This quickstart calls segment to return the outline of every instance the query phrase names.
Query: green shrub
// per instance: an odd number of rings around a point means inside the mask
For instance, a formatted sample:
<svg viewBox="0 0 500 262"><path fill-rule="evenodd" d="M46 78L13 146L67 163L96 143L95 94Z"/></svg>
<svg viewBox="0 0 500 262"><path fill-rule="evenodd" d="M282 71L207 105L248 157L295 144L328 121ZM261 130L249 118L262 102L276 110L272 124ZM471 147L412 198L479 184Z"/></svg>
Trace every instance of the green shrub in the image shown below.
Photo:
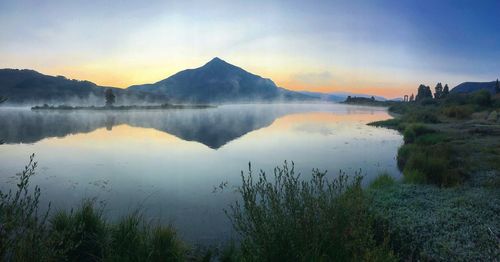
<svg viewBox="0 0 500 262"><path fill-rule="evenodd" d="M412 170L408 168L406 168L403 172L404 178L404 182L408 183L417 184L426 184L428 181L426 176L427 175L422 172L418 170Z"/></svg>
<svg viewBox="0 0 500 262"><path fill-rule="evenodd" d="M464 105L460 106L455 106L445 107L443 110L443 114L451 118L464 119L470 117L474 110L473 109L471 106L467 106Z"/></svg>
<svg viewBox="0 0 500 262"><path fill-rule="evenodd" d="M388 128L397 129L399 130L402 123L400 119L396 118L392 118L392 119L385 120L373 122L368 124L369 125Z"/></svg>
<svg viewBox="0 0 500 262"><path fill-rule="evenodd" d="M184 257L185 251L183 244L180 242L174 229L170 227L156 226L152 231L152 235L150 239L151 250L150 261L184 261Z"/></svg>
<svg viewBox="0 0 500 262"><path fill-rule="evenodd" d="M50 234L54 243L60 243L55 248L55 252L59 258L63 258L72 261L85 261L94 260L97 258L102 258L104 254L104 247L106 243L106 224L102 217L102 212L94 207L93 201L89 200L85 200L82 204L80 208L73 212L67 213L61 210L51 221L51 230Z"/></svg>
<svg viewBox="0 0 500 262"><path fill-rule="evenodd" d="M438 123L440 122L437 116L436 109L426 109L418 108L418 109L411 111L406 114L405 114L404 118L406 122L415 123Z"/></svg>
<svg viewBox="0 0 500 262"><path fill-rule="evenodd" d="M432 145L445 142L449 140L449 138L446 134L442 133L436 133L438 132L434 133L430 133L424 134L415 139L415 143L421 145Z"/></svg>
<svg viewBox="0 0 500 262"><path fill-rule="evenodd" d="M463 180L464 176L460 170L452 164L451 157L452 153L450 148L448 146L441 144L429 146L416 146L408 148L406 153L403 172L405 176L405 181L413 183L431 183L440 186L452 186L461 183Z"/></svg>
<svg viewBox="0 0 500 262"><path fill-rule="evenodd" d="M403 170L406 163L410 155L415 149L413 149L417 146L410 144L406 144L404 145L403 145L398 149L397 160L398 169Z"/></svg>
<svg viewBox="0 0 500 262"><path fill-rule="evenodd" d="M34 160L34 154L30 156L29 162L21 173L17 174L18 178L18 182L15 191L0 192L0 260L5 261L33 261L47 259L44 255L47 247L40 239L45 239L47 232L45 226L50 206L45 213L39 213L39 208L40 188L36 185L32 191L30 184L31 177L35 175L37 164Z"/></svg>
<svg viewBox="0 0 500 262"><path fill-rule="evenodd" d="M372 189L379 189L395 185L396 183L395 179L387 173L381 173L376 179L371 182L369 188Z"/></svg>
<svg viewBox="0 0 500 262"><path fill-rule="evenodd" d="M147 229L143 223L143 221L138 212L135 212L123 218L115 225L111 226L110 233L111 233L110 240L110 247L107 256L113 261L140 261L140 260L148 257L147 240Z"/></svg>
<svg viewBox="0 0 500 262"><path fill-rule="evenodd" d="M412 125L407 125L405 129L403 134L404 136L404 140L405 144L409 144L415 142L417 138L423 135L432 133L436 132L434 130L426 127L426 126L419 124L410 124Z"/></svg>
<svg viewBox="0 0 500 262"><path fill-rule="evenodd" d="M409 144L414 142L417 136L414 129L410 127L406 127L403 134L404 142L405 144Z"/></svg>
<svg viewBox="0 0 500 262"><path fill-rule="evenodd" d="M241 253L244 261L335 261L383 260L394 260L394 257L385 246L376 243L374 236L373 220L368 211L369 203L361 188L361 177L356 177L351 181L341 173L338 178L331 180L326 179L326 173L314 169L311 180L302 180L294 172L293 162L290 169L286 163L282 168L276 168L272 181L268 180L267 175L261 171L257 178L253 176L250 166L248 176L242 175L242 185L237 189L243 200L237 202L226 212L231 220L236 231L241 237Z"/></svg>
<svg viewBox="0 0 500 262"><path fill-rule="evenodd" d="M474 93L473 96L474 101L477 105L486 107L491 105L492 101L490 92L489 92L485 90L481 90L479 91Z"/></svg>
<svg viewBox="0 0 500 262"><path fill-rule="evenodd" d="M420 101L420 103L421 105L426 106L431 105L435 105L439 103L434 99L432 98L427 98Z"/></svg>

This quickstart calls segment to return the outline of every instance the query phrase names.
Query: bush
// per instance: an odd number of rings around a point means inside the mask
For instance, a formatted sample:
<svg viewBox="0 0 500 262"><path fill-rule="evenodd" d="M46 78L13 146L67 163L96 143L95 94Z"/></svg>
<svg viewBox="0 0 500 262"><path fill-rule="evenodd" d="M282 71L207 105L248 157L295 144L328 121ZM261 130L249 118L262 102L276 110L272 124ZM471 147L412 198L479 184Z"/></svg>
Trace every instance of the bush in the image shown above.
<svg viewBox="0 0 500 262"><path fill-rule="evenodd" d="M457 167L453 167L451 159L451 149L447 146L440 144L429 146L418 146L412 147L408 150L404 165L403 173L405 176L405 181L412 183L431 183L440 186L453 186L462 182L464 177Z"/></svg>
<svg viewBox="0 0 500 262"><path fill-rule="evenodd" d="M408 112L405 116L405 120L406 122L415 123L438 123L440 122L436 114L436 110L430 109L419 109L412 111Z"/></svg>
<svg viewBox="0 0 500 262"><path fill-rule="evenodd" d="M404 144L406 145L402 145L398 150L397 159L398 168L402 171L412 151L413 153L414 149L417 146L410 144Z"/></svg>
<svg viewBox="0 0 500 262"><path fill-rule="evenodd" d="M45 226L50 206L45 213L39 214L39 206L40 188L36 185L32 191L30 185L30 178L35 175L37 164L34 160L34 154L30 156L29 162L21 173L17 174L18 180L16 190L5 193L0 191L0 260L5 261L33 261L47 259L42 255L46 253L46 245L39 240L46 238L46 232Z"/></svg>
<svg viewBox="0 0 500 262"><path fill-rule="evenodd" d="M404 136L404 140L405 144L407 144L415 142L417 138L423 135L436 132L432 129L428 128L423 125L419 124L413 124L406 126L405 130L403 134Z"/></svg>
<svg viewBox="0 0 500 262"><path fill-rule="evenodd" d="M467 118L472 114L474 110L469 106L452 106L448 107L445 107L443 110L443 114L451 118L463 119Z"/></svg>
<svg viewBox="0 0 500 262"><path fill-rule="evenodd" d="M343 174L331 181L326 178L326 172L313 171L312 178L307 181L302 180L294 172L294 165L289 168L285 161L284 167L275 169L273 181L269 181L265 173L261 171L255 179L249 166L249 175L242 175L242 185L237 189L242 197L241 202L237 202L226 212L231 220L234 228L242 237L241 246L241 253L244 261L344 261L351 260L355 261L364 260L394 260L392 253L383 245L375 241L373 225L374 221L368 211L369 204L361 188L361 177L356 177L351 181Z"/></svg>
<svg viewBox="0 0 500 262"><path fill-rule="evenodd" d="M473 96L473 98L476 104L480 106L484 106L486 107L490 105L491 105L492 101L490 92L489 92L485 90L480 90L482 91L475 92Z"/></svg>
<svg viewBox="0 0 500 262"><path fill-rule="evenodd" d="M391 176L387 173L381 173L376 179L371 182L369 188L372 189L379 189L395 185L396 183L396 182L392 176Z"/></svg>
<svg viewBox="0 0 500 262"><path fill-rule="evenodd" d="M446 134L442 133L438 133L436 132L434 133L430 133L424 134L415 139L415 143L421 145L432 145L445 142L449 140L449 138Z"/></svg>
<svg viewBox="0 0 500 262"><path fill-rule="evenodd" d="M57 244L54 250L58 257L72 261L84 261L95 260L95 258L102 258L104 254L104 249L106 242L106 224L102 217L102 212L94 208L92 201L86 200L77 211L68 213L62 211L58 212L51 221L51 229L50 236L53 236L52 241Z"/></svg>

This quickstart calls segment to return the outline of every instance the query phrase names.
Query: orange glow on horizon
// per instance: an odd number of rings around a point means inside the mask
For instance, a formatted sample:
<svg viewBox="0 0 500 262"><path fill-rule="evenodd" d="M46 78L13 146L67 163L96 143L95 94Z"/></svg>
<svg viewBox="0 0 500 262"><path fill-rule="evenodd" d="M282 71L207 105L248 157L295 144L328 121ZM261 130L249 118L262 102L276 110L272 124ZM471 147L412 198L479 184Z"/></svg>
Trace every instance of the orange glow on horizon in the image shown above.
<svg viewBox="0 0 500 262"><path fill-rule="evenodd" d="M53 75L62 75L70 79L87 80L102 86L108 86L122 88L126 88L132 85L155 83L164 79L182 70L189 68L196 68L203 65L202 63L197 66L189 66L190 63L185 61L181 65L169 66L160 65L140 66L135 66L117 65L111 62L107 63L92 64L69 67L53 67L42 70L42 73ZM310 85L294 81L287 72L274 71L256 68L251 68L246 71L252 72L256 71L257 75L271 79L275 82L277 86L294 91L306 91L326 93L337 92L346 92L382 96L388 98L400 97L414 93L417 85L408 83L404 84L398 84L394 83L386 84L380 77L374 76L374 81L370 80L359 79L354 76L350 76L340 84L334 83L330 85Z"/></svg>

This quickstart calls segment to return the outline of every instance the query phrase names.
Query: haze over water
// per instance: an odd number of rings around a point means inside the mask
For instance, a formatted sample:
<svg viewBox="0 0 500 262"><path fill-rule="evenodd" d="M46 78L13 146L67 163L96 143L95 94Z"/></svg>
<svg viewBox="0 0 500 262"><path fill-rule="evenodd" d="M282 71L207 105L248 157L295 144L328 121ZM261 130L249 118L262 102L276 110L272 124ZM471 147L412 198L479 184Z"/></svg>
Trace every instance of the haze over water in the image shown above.
<svg viewBox="0 0 500 262"><path fill-rule="evenodd" d="M31 153L35 153L39 164L38 173L31 183L41 185L43 202L51 200L53 209L77 207L83 198L94 198L105 203L105 216L112 220L139 207L146 217L164 223L172 223L184 239L192 242L213 243L231 236L228 220L222 210L235 200L234 187L240 184L240 170L247 170L250 161L256 174L260 168L270 174L274 167L286 160L294 162L297 171L307 178L313 168L328 170L331 177L336 176L340 169L351 175L361 170L365 184L385 170L394 177L399 177L395 157L403 138L395 131L366 125L366 123L390 118L385 108L327 104L261 104L257 105L225 105L209 109L108 112L94 112L72 111L40 112L18 109L3 109L0 113L6 124L0 131L0 137L7 143L0 148L0 186L5 187L14 186L14 174L21 171ZM213 192L214 188L222 182L228 182L228 187L222 192Z"/></svg>

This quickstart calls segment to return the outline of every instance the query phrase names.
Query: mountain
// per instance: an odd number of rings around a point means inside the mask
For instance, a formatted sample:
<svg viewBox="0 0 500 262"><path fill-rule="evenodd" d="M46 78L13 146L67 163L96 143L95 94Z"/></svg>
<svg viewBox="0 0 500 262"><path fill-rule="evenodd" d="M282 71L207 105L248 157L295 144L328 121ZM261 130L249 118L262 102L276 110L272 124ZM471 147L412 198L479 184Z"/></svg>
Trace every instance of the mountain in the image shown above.
<svg viewBox="0 0 500 262"><path fill-rule="evenodd" d="M465 82L458 85L451 90L450 93L469 93L477 91L483 89L487 90L494 95L495 91L495 87L496 81L491 81L493 82Z"/></svg>
<svg viewBox="0 0 500 262"><path fill-rule="evenodd" d="M174 102L216 103L235 102L273 101L288 100L310 100L315 98L299 93L291 91L278 87L272 80L258 76L248 72L241 68L228 63L221 59L216 57L201 67L194 69L189 69L181 71L163 80L152 84L138 85L130 86L127 90L141 91L164 95L168 97Z"/></svg>
<svg viewBox="0 0 500 262"><path fill-rule="evenodd" d="M373 96L372 95L343 92L322 93L318 92L300 91L300 93L317 98L318 98L322 101L337 102L341 102L345 101L348 96L357 97L370 98ZM379 96L374 96L375 100L380 101L386 101L387 99L383 97Z"/></svg>
<svg viewBox="0 0 500 262"><path fill-rule="evenodd" d="M116 96L117 104L140 103L159 103L168 101L165 97L141 92L133 91L110 87L99 86L91 82L67 79L63 76L51 76L42 74L33 70L5 69L0 69L0 95L8 98L7 103L14 104L41 104L45 103L52 104L104 105L104 93L107 88L111 88Z"/></svg>

